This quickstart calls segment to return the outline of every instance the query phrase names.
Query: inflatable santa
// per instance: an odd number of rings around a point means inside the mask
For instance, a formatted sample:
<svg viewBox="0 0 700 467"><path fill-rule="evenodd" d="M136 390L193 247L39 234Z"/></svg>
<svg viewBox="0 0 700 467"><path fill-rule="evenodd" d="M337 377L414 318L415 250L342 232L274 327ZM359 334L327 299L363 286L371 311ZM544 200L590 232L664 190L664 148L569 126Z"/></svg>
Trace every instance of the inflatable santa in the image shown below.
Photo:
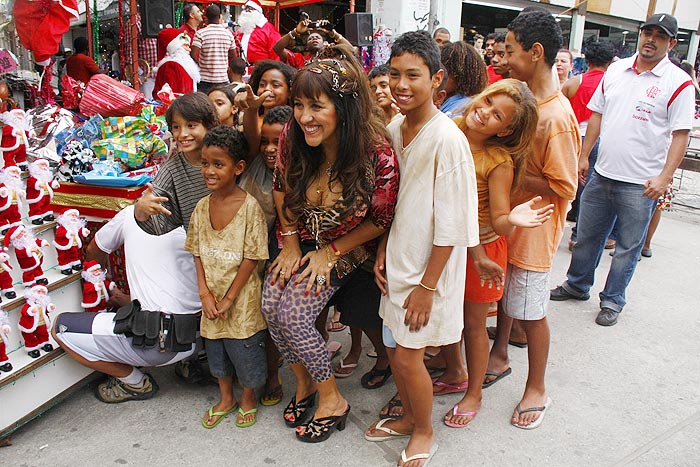
<svg viewBox="0 0 700 467"><path fill-rule="evenodd" d="M0 151L2 154L5 168L12 166L18 166L25 171L27 167L27 149L30 127L26 119L25 112L21 109L14 109L0 114L0 120L3 124L0 142Z"/></svg>
<svg viewBox="0 0 700 467"><path fill-rule="evenodd" d="M19 323L18 327L22 334L24 341L25 349L30 357L37 359L40 355L39 349L49 352L53 350L53 346L49 342L48 328L51 324L49 314L55 310L55 306L50 299L47 288L41 285L34 285L25 293L26 302L21 311Z"/></svg>
<svg viewBox="0 0 700 467"><path fill-rule="evenodd" d="M237 21L240 26L240 28L235 37L237 42L240 46L243 58L245 58L249 64L254 64L259 61L266 59L279 60L278 55L273 51L273 46L281 37L277 29L265 18L261 3L257 0L248 0L244 5Z"/></svg>
<svg viewBox="0 0 700 467"><path fill-rule="evenodd" d="M45 221L50 221L54 220L53 212L49 206L54 195L53 189L59 188L59 183L53 179L53 174L49 167L49 162L44 159L37 159L29 165L29 172L30 176L27 179L26 198L29 208L29 214L28 218L33 225L41 225Z"/></svg>
<svg viewBox="0 0 700 467"><path fill-rule="evenodd" d="M10 228L5 235L4 242L6 247L13 246L15 251L15 255L22 272L23 283L25 287L30 287L33 283L47 285L49 281L44 274L42 267L43 261L43 253L41 248L50 245L46 240L35 238L32 232L28 230L22 225L18 225Z"/></svg>
<svg viewBox="0 0 700 467"><path fill-rule="evenodd" d="M25 48L32 51L37 64L47 66L50 62L51 56L57 54L63 34L70 29L70 20L79 18L77 0L15 0L13 10L17 33L22 44Z"/></svg>
<svg viewBox="0 0 700 467"><path fill-rule="evenodd" d="M157 69L154 87L156 93L161 90L166 83L170 85L170 87L174 93L185 94L193 92L201 78L198 66L190 55L190 38L186 33L174 28L168 28L161 30L158 34L159 50L162 44L165 54L160 59L157 65Z"/></svg>
<svg viewBox="0 0 700 467"><path fill-rule="evenodd" d="M0 172L0 234L4 234L10 227L21 224L20 203L26 196L24 185L21 179L21 173L19 168L15 166L10 166Z"/></svg>
<svg viewBox="0 0 700 467"><path fill-rule="evenodd" d="M89 261L84 264L84 270L81 274L84 280L83 289L83 297L81 305L87 312L101 312L106 311L109 298L109 292L116 289L116 284L106 279L106 274L102 269L100 264L95 261Z"/></svg>
<svg viewBox="0 0 700 467"><path fill-rule="evenodd" d="M9 320L5 311L0 311L0 371L7 372L11 371L13 369L12 365L9 361L6 351L6 344L4 343L8 341L8 336L11 330L9 323Z"/></svg>
<svg viewBox="0 0 700 467"><path fill-rule="evenodd" d="M0 251L0 288L2 292L6 298L12 299L16 298L16 294L13 287L13 279L11 276L10 272L13 268L9 265L9 255L4 251Z"/></svg>
<svg viewBox="0 0 700 467"><path fill-rule="evenodd" d="M80 251L83 245L82 239L88 236L90 232L86 227L86 221L80 218L80 212L76 209L69 209L57 217L57 221L58 225L56 229L53 244L57 251L58 261L59 268L62 274L70 275L73 270L78 271L82 269L82 264L79 257Z"/></svg>

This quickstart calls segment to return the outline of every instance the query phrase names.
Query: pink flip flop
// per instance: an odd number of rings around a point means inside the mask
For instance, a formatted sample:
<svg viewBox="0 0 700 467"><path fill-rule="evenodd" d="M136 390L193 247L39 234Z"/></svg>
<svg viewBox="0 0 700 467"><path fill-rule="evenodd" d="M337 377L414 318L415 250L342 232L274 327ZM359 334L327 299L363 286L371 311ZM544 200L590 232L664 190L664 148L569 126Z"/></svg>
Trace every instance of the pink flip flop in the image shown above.
<svg viewBox="0 0 700 467"><path fill-rule="evenodd" d="M433 383L433 395L437 396L440 395L445 395L455 393L460 393L465 392L468 388L468 380L460 383L448 383L440 381L436 379Z"/></svg>
<svg viewBox="0 0 700 467"><path fill-rule="evenodd" d="M465 417L469 416L473 418L464 424L460 424L450 421L452 420L443 419L444 424L449 427L454 428L463 428L470 424L474 419L478 413L478 411L458 412L458 404L455 404L452 411L452 416L461 416Z"/></svg>

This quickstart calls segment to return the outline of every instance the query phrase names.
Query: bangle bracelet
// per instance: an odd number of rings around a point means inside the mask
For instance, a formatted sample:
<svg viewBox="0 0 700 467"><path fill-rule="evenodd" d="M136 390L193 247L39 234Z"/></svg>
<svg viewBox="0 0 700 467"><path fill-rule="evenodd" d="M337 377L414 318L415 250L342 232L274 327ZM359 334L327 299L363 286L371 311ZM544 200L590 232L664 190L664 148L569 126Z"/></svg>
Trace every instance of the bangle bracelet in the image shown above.
<svg viewBox="0 0 700 467"><path fill-rule="evenodd" d="M331 242L329 245L332 250L334 255L337 256L341 256L341 251L335 246L334 242Z"/></svg>
<svg viewBox="0 0 700 467"><path fill-rule="evenodd" d="M280 232L280 235L284 237L289 236L295 235L299 233L298 232L297 230L291 230L293 231L284 232Z"/></svg>
<svg viewBox="0 0 700 467"><path fill-rule="evenodd" d="M433 288L427 286L420 281L419 284L421 287L429 291L434 292L437 290L437 287Z"/></svg>
<svg viewBox="0 0 700 467"><path fill-rule="evenodd" d="M343 37L342 35L338 33L337 36L334 37L334 39L336 43L340 43L342 41Z"/></svg>
<svg viewBox="0 0 700 467"><path fill-rule="evenodd" d="M294 32L290 30L288 34L288 35L292 40L296 40L296 36L292 33Z"/></svg>

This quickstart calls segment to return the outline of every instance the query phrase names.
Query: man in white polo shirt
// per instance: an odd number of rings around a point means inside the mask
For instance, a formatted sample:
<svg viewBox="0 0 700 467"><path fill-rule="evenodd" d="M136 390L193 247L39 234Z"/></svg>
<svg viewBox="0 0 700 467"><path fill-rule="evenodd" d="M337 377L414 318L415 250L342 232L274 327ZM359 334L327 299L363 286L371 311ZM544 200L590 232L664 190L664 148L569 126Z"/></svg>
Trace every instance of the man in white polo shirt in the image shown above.
<svg viewBox="0 0 700 467"><path fill-rule="evenodd" d="M677 44L677 20L669 14L654 14L641 27L638 52L634 56L620 60L609 67L588 106L593 111L579 160L580 183L586 183L582 196L578 224L578 236L565 282L551 291L551 300L587 300L607 237L615 223L618 229L617 244L605 287L600 294L600 311L595 322L602 326L615 325L626 302L625 290L633 275L657 200L672 182L674 172L682 160L693 121L694 105L694 91L688 76L668 59L667 53ZM600 134L599 156L589 181L585 182L589 153Z"/></svg>
<svg viewBox="0 0 700 467"><path fill-rule="evenodd" d="M233 34L228 30L226 25L221 23L221 11L219 5L212 4L207 7L205 14L208 25L195 33L190 52L191 56L200 67L201 80L197 86L197 90L206 94L215 87L225 85L230 82L229 66L236 56L236 46Z"/></svg>

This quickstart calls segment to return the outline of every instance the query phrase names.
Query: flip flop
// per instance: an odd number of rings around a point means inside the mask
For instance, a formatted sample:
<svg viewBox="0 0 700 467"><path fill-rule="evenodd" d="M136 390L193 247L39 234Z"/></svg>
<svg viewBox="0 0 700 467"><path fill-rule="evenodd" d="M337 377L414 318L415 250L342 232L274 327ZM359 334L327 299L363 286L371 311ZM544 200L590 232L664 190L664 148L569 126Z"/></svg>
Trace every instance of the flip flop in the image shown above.
<svg viewBox="0 0 700 467"><path fill-rule="evenodd" d="M521 414L532 412L541 412L538 418L528 425L520 425L516 423L511 422L511 425L521 429L530 430L538 428L541 424L548 408L551 406L552 402L551 398L547 397L544 406L525 409L521 409L520 403L516 406L516 410L520 416Z"/></svg>
<svg viewBox="0 0 700 467"><path fill-rule="evenodd" d="M390 400L382 409L379 414L379 419L393 419L400 418L404 415L391 415L392 410L397 407L403 407L402 402L399 398L398 392ZM387 409L386 414L382 415L385 407Z"/></svg>
<svg viewBox="0 0 700 467"><path fill-rule="evenodd" d="M243 419L248 415L253 414L254 416L250 421L246 422L239 422L238 419L235 423L236 426L240 428L246 428L251 426L255 424L257 420L257 408L254 408L247 411L243 411L239 406L238 413Z"/></svg>
<svg viewBox="0 0 700 467"><path fill-rule="evenodd" d="M201 422L203 427L208 429L212 429L215 427L229 415L240 408L237 403L232 408L227 411L222 411L214 412L214 406L210 407L207 414L202 418ZM207 424L206 421L208 418L209 420L213 417L220 417L212 424Z"/></svg>
<svg viewBox="0 0 700 467"><path fill-rule="evenodd" d="M331 320L327 326L327 331L330 332L339 332L344 330L347 326L339 321L340 320Z"/></svg>
<svg viewBox="0 0 700 467"><path fill-rule="evenodd" d="M487 371L485 375L488 376L492 376L496 378L492 380L487 382L485 381L482 385L482 389L486 389L494 384L512 373L512 369L510 367L501 373L495 372L491 372Z"/></svg>
<svg viewBox="0 0 700 467"><path fill-rule="evenodd" d="M281 384L278 384L278 385L260 397L260 403L265 406L273 406L279 404L284 396L283 390ZM279 382L281 383L281 378Z"/></svg>
<svg viewBox="0 0 700 467"><path fill-rule="evenodd" d="M327 347L329 354L329 359L331 360L340 354L339 353L339 352L342 347L342 343L335 341L330 341L327 343Z"/></svg>
<svg viewBox="0 0 700 467"><path fill-rule="evenodd" d="M446 426L453 428L463 428L470 424L474 419L478 413L478 411L458 412L458 404L454 404L452 412L452 416L472 417L472 419L463 424L459 424L452 421L444 418L443 421ZM446 416L450 416L449 412Z"/></svg>
<svg viewBox="0 0 700 467"><path fill-rule="evenodd" d="M468 388L468 380L460 383L448 383L437 380L433 380L433 394L434 396L465 392Z"/></svg>
<svg viewBox="0 0 700 467"><path fill-rule="evenodd" d="M370 371L364 374L361 379L361 384L363 388L370 389L376 389L384 386L387 381L392 374L391 367L388 367L382 370L377 369L374 366ZM374 384L369 384L373 379L381 376L382 379Z"/></svg>
<svg viewBox="0 0 700 467"><path fill-rule="evenodd" d="M370 436L366 432L364 436L367 441L374 442L380 442L385 441L396 438L405 437L409 437L412 435L409 433L402 433L383 426L389 419L381 419L375 425L374 429L387 433L387 435L381 436Z"/></svg>
<svg viewBox="0 0 700 467"><path fill-rule="evenodd" d="M413 455L414 456L407 457L405 449L402 451L401 456L402 465L397 467L402 467L408 462L415 460L419 460L424 459L426 460L423 465L423 467L427 467L430 461L438 449L437 443L434 443L430 449L429 453L421 453Z"/></svg>
<svg viewBox="0 0 700 467"><path fill-rule="evenodd" d="M366 356L370 358L377 358L377 355L376 350L371 350L366 353Z"/></svg>
<svg viewBox="0 0 700 467"><path fill-rule="evenodd" d="M511 345L520 348L527 348L528 346L527 342L516 341L511 339L509 339L509 345ZM487 331L489 339L491 340L495 340L496 332L496 327L494 326L490 326L492 327L487 327Z"/></svg>
<svg viewBox="0 0 700 467"><path fill-rule="evenodd" d="M358 365L357 363L345 364L343 359L341 359L338 366L334 368L333 373L335 377L340 379L350 377L354 372ZM346 373L339 371L345 369L351 369L351 371Z"/></svg>

